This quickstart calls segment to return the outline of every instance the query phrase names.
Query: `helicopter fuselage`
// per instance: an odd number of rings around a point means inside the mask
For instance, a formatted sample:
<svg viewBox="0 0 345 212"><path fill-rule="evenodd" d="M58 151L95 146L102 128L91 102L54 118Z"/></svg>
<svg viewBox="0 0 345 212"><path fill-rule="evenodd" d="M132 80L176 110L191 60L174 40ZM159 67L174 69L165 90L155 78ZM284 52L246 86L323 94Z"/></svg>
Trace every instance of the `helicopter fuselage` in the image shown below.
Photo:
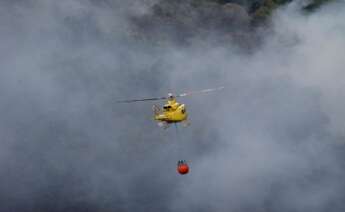
<svg viewBox="0 0 345 212"><path fill-rule="evenodd" d="M168 100L167 104L164 105L162 110L156 110L154 117L155 120L157 121L170 123L174 123L181 122L187 120L188 115L186 111L186 106L183 104L178 103L175 99L171 99L173 100Z"/></svg>
<svg viewBox="0 0 345 212"><path fill-rule="evenodd" d="M167 100L167 103L161 109L158 105L153 105L154 118L158 123L159 127L163 127L166 129L170 124L175 123L182 122L183 127L191 125L187 119L188 115L186 111L186 106L177 102L176 99L178 97L184 97L196 94L206 93L221 90L225 87L219 87L217 88L205 89L197 91L191 92L182 93L178 95L174 95L170 93L166 96L160 97L133 99L117 101L115 102L120 103L126 103L143 102L148 101Z"/></svg>

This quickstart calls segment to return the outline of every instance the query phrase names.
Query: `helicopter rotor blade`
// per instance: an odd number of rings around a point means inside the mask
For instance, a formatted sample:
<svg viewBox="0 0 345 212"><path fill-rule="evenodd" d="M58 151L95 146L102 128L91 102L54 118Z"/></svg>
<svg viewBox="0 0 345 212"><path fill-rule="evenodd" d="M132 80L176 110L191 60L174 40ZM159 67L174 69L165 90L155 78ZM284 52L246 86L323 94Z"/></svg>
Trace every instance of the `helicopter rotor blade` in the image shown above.
<svg viewBox="0 0 345 212"><path fill-rule="evenodd" d="M202 89L204 90L190 92L184 93L177 95L177 97L183 97L196 94L205 93L217 91L219 91L225 88L223 87L225 86L222 86L220 87L208 89Z"/></svg>
<svg viewBox="0 0 345 212"><path fill-rule="evenodd" d="M150 98L138 99L124 100L116 101L116 103L130 103L137 102L150 101L163 100L168 98L166 97L160 97L156 98Z"/></svg>
<svg viewBox="0 0 345 212"><path fill-rule="evenodd" d="M220 90L224 89L224 86L220 87L208 89L205 89L198 91L189 92L180 94L175 96L176 97L183 97L196 94L212 92L216 91L220 91ZM136 99L124 100L116 101L116 103L129 103L138 102L151 101L164 100L169 98L167 97L159 97L155 98L150 98Z"/></svg>

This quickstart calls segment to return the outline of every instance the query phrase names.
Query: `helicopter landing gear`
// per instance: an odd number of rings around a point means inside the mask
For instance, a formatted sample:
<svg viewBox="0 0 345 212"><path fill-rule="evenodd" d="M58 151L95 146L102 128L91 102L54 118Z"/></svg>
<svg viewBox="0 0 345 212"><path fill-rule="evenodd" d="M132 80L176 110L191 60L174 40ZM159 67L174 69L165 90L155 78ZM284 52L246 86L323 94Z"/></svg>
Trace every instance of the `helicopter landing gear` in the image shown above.
<svg viewBox="0 0 345 212"><path fill-rule="evenodd" d="M164 121L161 121L157 123L159 127L163 127L161 128L166 129L170 126L169 125L168 123Z"/></svg>
<svg viewBox="0 0 345 212"><path fill-rule="evenodd" d="M191 125L191 123L187 120L186 120L182 122L182 125L183 127L187 127Z"/></svg>

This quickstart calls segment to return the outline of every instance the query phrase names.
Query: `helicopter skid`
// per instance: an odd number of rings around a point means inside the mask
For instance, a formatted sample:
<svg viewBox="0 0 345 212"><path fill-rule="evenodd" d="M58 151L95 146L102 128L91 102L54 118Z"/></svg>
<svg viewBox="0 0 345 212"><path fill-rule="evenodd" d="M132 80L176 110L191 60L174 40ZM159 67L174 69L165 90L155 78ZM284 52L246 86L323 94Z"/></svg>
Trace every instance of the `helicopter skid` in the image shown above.
<svg viewBox="0 0 345 212"><path fill-rule="evenodd" d="M177 122L160 121L159 121L157 123L158 126L164 129L165 129L169 128L171 124L177 124ZM179 122L181 123L183 127L187 127L191 125L189 121L185 120L186 121Z"/></svg>
<svg viewBox="0 0 345 212"><path fill-rule="evenodd" d="M169 123L168 123L165 121L161 121L157 123L159 127L164 128L162 129L167 129L169 127Z"/></svg>
<svg viewBox="0 0 345 212"><path fill-rule="evenodd" d="M191 125L191 123L187 120L186 120L182 122L182 125L183 127L187 127Z"/></svg>

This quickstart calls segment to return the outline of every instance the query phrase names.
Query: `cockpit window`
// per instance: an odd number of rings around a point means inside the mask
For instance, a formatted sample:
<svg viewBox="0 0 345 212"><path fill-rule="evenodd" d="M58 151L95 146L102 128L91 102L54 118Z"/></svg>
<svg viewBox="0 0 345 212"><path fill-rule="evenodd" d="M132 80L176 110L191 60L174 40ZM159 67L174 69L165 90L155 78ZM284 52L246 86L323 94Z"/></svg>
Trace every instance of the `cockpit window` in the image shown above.
<svg viewBox="0 0 345 212"><path fill-rule="evenodd" d="M166 110L172 109L171 108L171 106L170 105L166 105L162 107Z"/></svg>

